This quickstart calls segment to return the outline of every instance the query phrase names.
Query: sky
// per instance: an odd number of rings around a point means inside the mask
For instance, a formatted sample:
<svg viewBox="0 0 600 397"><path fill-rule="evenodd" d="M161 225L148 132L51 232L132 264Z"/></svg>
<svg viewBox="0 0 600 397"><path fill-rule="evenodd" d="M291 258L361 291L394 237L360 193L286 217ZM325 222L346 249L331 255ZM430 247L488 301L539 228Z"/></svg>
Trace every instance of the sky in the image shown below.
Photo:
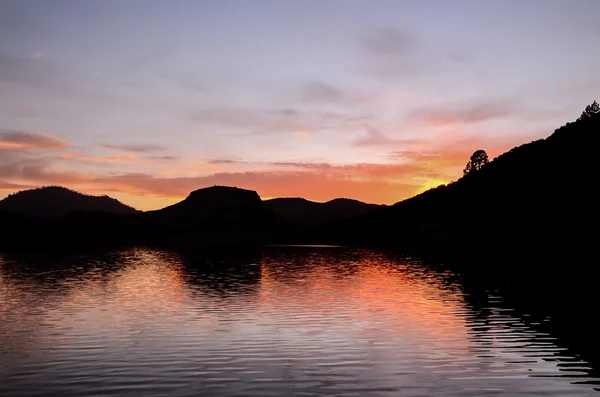
<svg viewBox="0 0 600 397"><path fill-rule="evenodd" d="M473 151L484 148L491 159L515 146L550 135L557 128L574 119L599 95L600 0L407 1L363 0L193 0L1 0L0 5L0 198L22 189L57 184L90 194L107 194L141 210L159 208L181 200L194 190L218 184L253 189L263 198L304 197L318 202L343 197L388 205L458 178Z"/></svg>

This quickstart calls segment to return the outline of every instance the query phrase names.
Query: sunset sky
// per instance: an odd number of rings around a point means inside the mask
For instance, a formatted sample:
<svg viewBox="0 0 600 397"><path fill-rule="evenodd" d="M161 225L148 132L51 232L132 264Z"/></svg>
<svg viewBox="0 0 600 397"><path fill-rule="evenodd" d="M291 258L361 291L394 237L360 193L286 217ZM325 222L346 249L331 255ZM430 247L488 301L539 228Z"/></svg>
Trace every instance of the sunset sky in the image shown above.
<svg viewBox="0 0 600 397"><path fill-rule="evenodd" d="M0 197L25 188L58 184L91 194L108 194L140 209L158 208L184 198L192 190L217 184L254 189L263 197L300 196L322 202L339 196L388 205L440 184L458 179L472 151L485 148L491 158L519 144L550 135L554 129L577 118L585 106L600 97L600 50L600 0L507 0L497 1L271 0L165 1L149 0L0 0Z"/></svg>

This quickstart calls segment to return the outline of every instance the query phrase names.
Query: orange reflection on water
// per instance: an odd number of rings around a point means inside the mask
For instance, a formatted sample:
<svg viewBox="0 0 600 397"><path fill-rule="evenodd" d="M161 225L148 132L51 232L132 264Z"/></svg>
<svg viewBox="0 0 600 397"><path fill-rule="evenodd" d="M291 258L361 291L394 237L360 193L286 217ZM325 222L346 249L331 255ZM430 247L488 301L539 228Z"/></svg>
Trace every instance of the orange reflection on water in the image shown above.
<svg viewBox="0 0 600 397"><path fill-rule="evenodd" d="M364 253L356 261L345 263L325 262L315 256L315 262L308 261L301 269L291 269L271 260L263 262L260 299L261 310L267 313L277 311L282 304L287 305L286 310L299 327L303 327L297 318L305 317L305 331L310 333L311 319L317 318L320 323L328 319L337 326L345 325L336 332L350 333L359 340L363 337L389 338L390 333L396 333L403 338L415 338L434 343L444 343L448 341L464 341L467 349L468 329L461 315L465 310L462 294L454 287L446 285L441 275L431 277L410 265L389 261L382 255Z"/></svg>

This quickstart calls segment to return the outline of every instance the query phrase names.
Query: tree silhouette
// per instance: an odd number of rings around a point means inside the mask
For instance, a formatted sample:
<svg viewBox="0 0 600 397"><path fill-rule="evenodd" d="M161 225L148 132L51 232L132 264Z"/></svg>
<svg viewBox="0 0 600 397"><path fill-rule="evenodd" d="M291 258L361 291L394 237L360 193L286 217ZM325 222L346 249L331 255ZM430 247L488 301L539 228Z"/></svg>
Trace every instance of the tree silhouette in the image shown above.
<svg viewBox="0 0 600 397"><path fill-rule="evenodd" d="M485 164L489 163L488 154L483 150L478 150L473 153L463 171L464 175L466 175L481 169Z"/></svg>
<svg viewBox="0 0 600 397"><path fill-rule="evenodd" d="M595 116L596 114L600 114L600 105L595 101L590 105L586 106L585 110L582 112L581 116L577 119L578 121L586 119Z"/></svg>

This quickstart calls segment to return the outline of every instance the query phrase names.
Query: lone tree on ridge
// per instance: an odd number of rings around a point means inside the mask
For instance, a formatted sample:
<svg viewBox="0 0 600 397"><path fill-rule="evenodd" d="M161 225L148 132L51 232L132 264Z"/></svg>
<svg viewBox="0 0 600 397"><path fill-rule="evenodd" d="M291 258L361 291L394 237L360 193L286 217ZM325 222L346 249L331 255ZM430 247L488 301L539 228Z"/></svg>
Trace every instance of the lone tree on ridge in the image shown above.
<svg viewBox="0 0 600 397"><path fill-rule="evenodd" d="M577 120L578 121L586 119L594 116L598 114L600 114L600 105L595 101L590 105L586 106L585 110L583 111L581 115Z"/></svg>
<svg viewBox="0 0 600 397"><path fill-rule="evenodd" d="M463 171L464 175L466 175L479 170L486 164L489 163L488 155L484 150L476 150L472 155L469 161L466 165Z"/></svg>

